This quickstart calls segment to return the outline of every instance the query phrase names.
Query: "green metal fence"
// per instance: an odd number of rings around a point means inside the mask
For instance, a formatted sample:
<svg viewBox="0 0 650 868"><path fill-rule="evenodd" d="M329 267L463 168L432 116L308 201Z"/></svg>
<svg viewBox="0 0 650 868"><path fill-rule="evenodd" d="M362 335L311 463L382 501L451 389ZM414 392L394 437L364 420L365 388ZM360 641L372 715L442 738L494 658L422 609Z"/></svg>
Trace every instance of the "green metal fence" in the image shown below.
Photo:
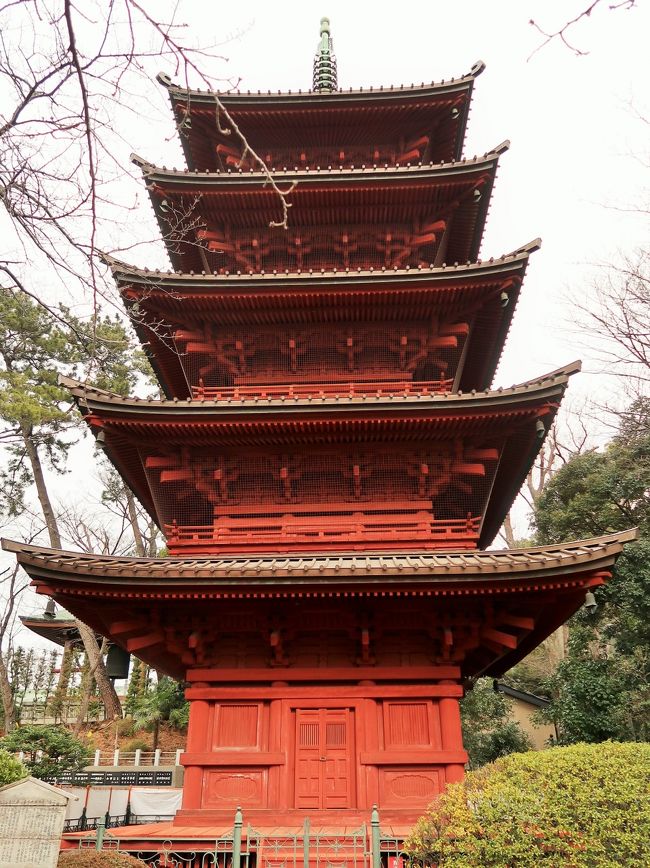
<svg viewBox="0 0 650 868"><path fill-rule="evenodd" d="M207 838L196 842L194 849L179 849L170 841L164 841L153 850L134 850L131 840L119 838L119 828L106 829L103 820L98 823L95 837L80 839L80 849L121 850L135 856L153 868L403 868L404 863L400 840L381 833L379 811L374 806L368 822L355 830L339 834L333 831L312 828L309 817L305 819L302 829L279 834L258 830L248 824L244 835L244 818L240 807L235 812L232 833L215 840Z"/></svg>

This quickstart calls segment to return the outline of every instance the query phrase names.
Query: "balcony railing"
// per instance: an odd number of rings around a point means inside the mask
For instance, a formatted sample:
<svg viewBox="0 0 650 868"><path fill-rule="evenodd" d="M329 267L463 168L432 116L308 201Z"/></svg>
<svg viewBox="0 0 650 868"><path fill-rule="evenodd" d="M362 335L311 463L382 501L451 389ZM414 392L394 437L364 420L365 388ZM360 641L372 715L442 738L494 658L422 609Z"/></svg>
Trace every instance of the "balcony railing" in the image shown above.
<svg viewBox="0 0 650 868"><path fill-rule="evenodd" d="M367 397L380 398L384 396L394 396L407 397L411 395L428 395L449 392L453 384L452 378L427 381L396 382L386 381L380 382L364 381L360 382L314 383L300 383L275 385L267 384L226 387L222 386L206 386L202 384L192 387L192 398L199 400L234 400L241 401L278 398L293 399L310 399Z"/></svg>
<svg viewBox="0 0 650 868"><path fill-rule="evenodd" d="M214 546L220 549L261 551L268 548L284 551L301 549L310 544L321 546L345 544L351 546L372 544L378 548L388 548L398 544L413 542L420 547L451 548L474 548L478 540L480 517L470 515L466 519L452 520L434 520L428 510L374 514L359 511L353 504L294 504L278 506L264 506L265 516L251 516L255 506L219 507L228 515L220 515L212 525L180 525L174 522L164 527L168 545L176 550Z"/></svg>

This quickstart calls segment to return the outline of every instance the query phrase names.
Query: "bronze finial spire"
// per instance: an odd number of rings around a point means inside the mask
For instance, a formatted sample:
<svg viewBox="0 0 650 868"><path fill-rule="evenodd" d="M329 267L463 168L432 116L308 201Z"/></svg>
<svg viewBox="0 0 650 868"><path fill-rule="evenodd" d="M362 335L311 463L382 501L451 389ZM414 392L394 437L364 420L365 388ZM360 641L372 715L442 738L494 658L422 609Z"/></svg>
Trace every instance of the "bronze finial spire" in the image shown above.
<svg viewBox="0 0 650 868"><path fill-rule="evenodd" d="M328 18L322 17L320 24L320 40L314 60L313 71L313 90L317 92L328 93L337 89L337 68L336 59L333 53L333 43L330 34L330 23Z"/></svg>

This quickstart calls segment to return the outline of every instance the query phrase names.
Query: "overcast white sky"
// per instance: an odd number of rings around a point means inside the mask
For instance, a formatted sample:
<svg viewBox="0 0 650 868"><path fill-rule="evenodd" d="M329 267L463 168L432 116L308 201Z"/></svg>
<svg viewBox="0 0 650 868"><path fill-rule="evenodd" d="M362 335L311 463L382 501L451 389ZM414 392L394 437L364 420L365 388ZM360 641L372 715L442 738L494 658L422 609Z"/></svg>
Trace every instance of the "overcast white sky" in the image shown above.
<svg viewBox="0 0 650 868"><path fill-rule="evenodd" d="M569 294L587 299L595 267L648 240L642 216L611 209L648 201L648 125L636 116L650 117L648 106L648 66L649 2L638 0L637 8L610 11L608 0L568 32L567 37L586 54L578 57L556 39L528 59L544 38L528 23L531 18L553 31L590 4L585 0L499 0L433 0L407 3L289 2L207 3L203 0L179 0L174 19L187 23L198 44L220 43L228 60L217 67L224 77L241 78L241 89L309 89L321 15L330 17L341 87L420 83L463 76L479 58L488 66L476 83L465 151L468 156L485 152L507 138L512 147L501 159L482 250L483 259L509 251L540 235L543 248L533 256L516 316L495 385L505 385L530 379L581 356L587 371L574 379L570 392L574 402L603 388L602 371L574 323ZM154 163L183 166L164 90L153 81L142 96L152 108L150 118L123 131L130 148ZM88 461L80 457L78 473L56 483L61 498L88 481ZM149 234L155 233L153 216L135 180L131 192L138 190ZM127 245L133 224L115 230L115 247ZM133 253L135 264L167 267L165 261ZM175 4L158 2L156 12L166 8L173 10Z"/></svg>

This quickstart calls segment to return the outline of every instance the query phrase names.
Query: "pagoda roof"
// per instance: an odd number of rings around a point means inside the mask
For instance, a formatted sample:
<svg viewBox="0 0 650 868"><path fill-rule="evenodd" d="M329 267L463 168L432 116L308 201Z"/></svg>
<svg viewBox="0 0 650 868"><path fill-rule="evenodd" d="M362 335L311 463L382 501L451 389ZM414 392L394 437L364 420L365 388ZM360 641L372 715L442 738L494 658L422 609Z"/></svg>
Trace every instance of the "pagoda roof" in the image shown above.
<svg viewBox="0 0 650 868"><path fill-rule="evenodd" d="M246 420L248 424L268 416L281 423L282 419L332 418L358 414L372 416L383 415L387 412L400 416L403 410L409 415L415 407L423 407L428 414L432 409L447 414L443 407L451 407L454 414L500 408L515 412L518 407L539 399L548 400L561 396L570 376L580 371L581 363L576 361L543 376L508 387L482 391L420 394L414 393L402 396L349 396L343 384L339 395L288 398L272 396L258 398L252 407L250 401L234 398L222 400L197 399L179 400L162 400L151 398L126 397L65 376L59 376L59 384L71 392L83 415L100 413L107 418L140 418L153 424L163 424L166 420L179 423L211 419Z"/></svg>
<svg viewBox="0 0 650 868"><path fill-rule="evenodd" d="M254 147L258 147L257 136L269 146L299 139L301 144L315 142L342 145L359 138L358 127L361 121L369 141L378 136L397 136L413 130L423 132L433 128L440 159L460 159L474 83L486 66L480 60L461 78L427 84L372 87L329 92L243 92L232 90L224 92L190 89L173 83L166 74L157 75L158 81L167 89L188 165L192 169L211 169L217 166L216 146L221 141L237 147L236 136L219 134L215 111L217 98ZM221 117L221 127L228 125Z"/></svg>
<svg viewBox="0 0 650 868"><path fill-rule="evenodd" d="M76 618L66 613L67 617L57 616L53 617L41 616L19 616L23 626L38 635L63 647L68 642L75 644L82 644Z"/></svg>
<svg viewBox="0 0 650 868"><path fill-rule="evenodd" d="M635 529L587 540L522 549L466 552L419 552L345 553L245 557L141 558L96 555L46 548L2 539L3 550L14 553L38 591L54 597L99 632L123 645L131 640L109 634L111 622L119 621L126 630L138 630L136 622L125 621L136 606L155 600L178 611L184 600L206 612L208 601L265 599L360 597L437 597L440 605L453 605L453 599L463 597L463 606L471 605L471 599L499 603L509 598L518 601L519 616L510 617L510 624L532 624L497 657L480 660L481 673L498 677L534 648L582 605L585 590L604 583L624 544L639 537ZM154 650L136 639L138 655L180 678L186 674L181 662L171 654ZM470 660L468 675L477 674L478 660ZM151 622L143 624L142 630L151 631ZM273 681L280 677L276 668L272 670Z"/></svg>
<svg viewBox="0 0 650 868"><path fill-rule="evenodd" d="M167 396L182 398L190 394L178 353L169 340L174 326L210 322L225 326L317 323L361 320L399 322L429 318L433 309L440 319L471 317L473 325L458 388L464 390L490 387L514 314L530 254L540 247L538 238L514 252L489 261L433 268L356 271L244 274L203 274L141 270L105 256L128 308L138 305L132 320ZM498 296L507 289L509 302L504 308Z"/></svg>
<svg viewBox="0 0 650 868"><path fill-rule="evenodd" d="M157 522L156 512L138 450L155 443L173 446L236 449L256 447L267 449L347 443L399 443L446 440L464 436L507 436L480 534L479 546L487 546L493 539L524 480L553 421L570 376L581 368L579 361L540 378L496 391L395 396L333 396L284 399L270 396L252 402L233 399L223 401L203 400L162 400L126 398L62 376L58 382L69 390L107 455Z"/></svg>
<svg viewBox="0 0 650 868"><path fill-rule="evenodd" d="M404 166L368 166L351 169L328 168L272 170L273 178L281 190L295 186L288 198L291 204L289 220L291 230L302 226L413 223L424 218L437 219L453 212L453 226L446 254L448 263L473 261L477 259L500 155L510 147L507 140L483 156L450 163ZM141 167L173 267L183 270L201 271L204 266L194 233L205 225L215 226L225 223L234 228L260 231L282 217L278 194L268 185L268 174L258 171L196 172L158 167L134 155L133 161Z"/></svg>

